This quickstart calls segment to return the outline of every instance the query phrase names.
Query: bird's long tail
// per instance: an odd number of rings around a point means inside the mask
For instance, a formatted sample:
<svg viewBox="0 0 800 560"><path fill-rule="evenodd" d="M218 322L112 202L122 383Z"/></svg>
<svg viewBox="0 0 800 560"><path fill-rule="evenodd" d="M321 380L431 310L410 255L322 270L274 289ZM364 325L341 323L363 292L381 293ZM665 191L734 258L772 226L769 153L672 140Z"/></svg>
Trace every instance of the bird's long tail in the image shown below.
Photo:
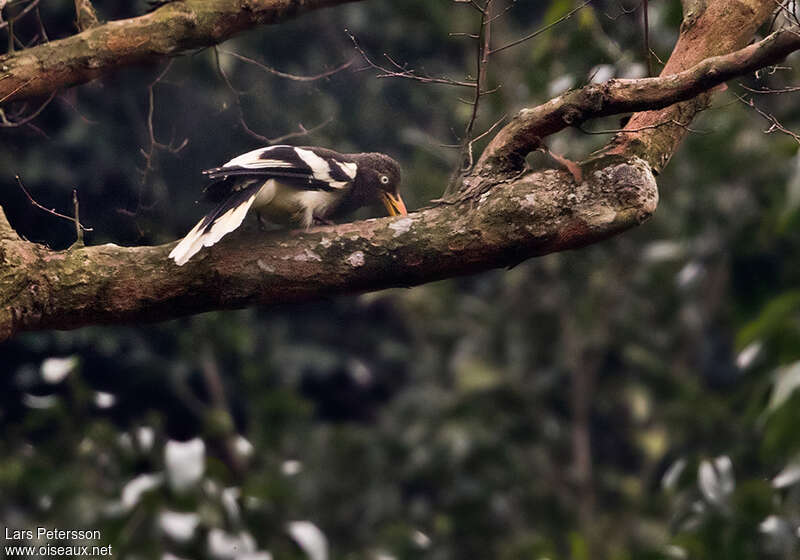
<svg viewBox="0 0 800 560"><path fill-rule="evenodd" d="M178 266L182 266L194 255L204 247L212 246L228 233L232 232L240 226L253 203L258 192L257 185L252 185L233 193L211 212L204 217L173 249L169 254L169 258L173 259Z"/></svg>

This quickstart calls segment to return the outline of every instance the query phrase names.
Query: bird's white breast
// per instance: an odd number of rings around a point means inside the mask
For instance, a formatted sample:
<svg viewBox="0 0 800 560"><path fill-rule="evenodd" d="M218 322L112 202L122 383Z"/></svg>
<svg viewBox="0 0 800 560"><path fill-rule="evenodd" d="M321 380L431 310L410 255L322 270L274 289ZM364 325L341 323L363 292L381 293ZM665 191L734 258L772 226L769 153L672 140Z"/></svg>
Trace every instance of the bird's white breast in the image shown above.
<svg viewBox="0 0 800 560"><path fill-rule="evenodd" d="M253 203L253 208L263 213L272 221L283 223L294 221L299 221L302 226L307 227L311 225L315 216L320 217L325 215L327 210L337 203L343 194L336 191L306 190L299 190L274 179L266 180L258 192Z"/></svg>

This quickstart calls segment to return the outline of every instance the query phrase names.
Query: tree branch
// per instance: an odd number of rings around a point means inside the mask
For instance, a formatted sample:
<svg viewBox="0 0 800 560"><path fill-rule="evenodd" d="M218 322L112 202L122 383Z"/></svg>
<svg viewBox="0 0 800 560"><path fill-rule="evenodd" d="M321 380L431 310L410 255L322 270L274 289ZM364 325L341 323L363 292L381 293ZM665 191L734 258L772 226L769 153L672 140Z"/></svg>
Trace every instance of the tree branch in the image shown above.
<svg viewBox="0 0 800 560"><path fill-rule="evenodd" d="M728 80L776 63L800 48L800 30L790 29L775 32L763 40L726 55L708 58L681 72L655 78L611 80L601 84L590 84L580 89L568 92L537 107L523 110L498 133L486 149L478 162L477 173L517 172L524 164L524 157L539 146L542 139L570 126L577 126L593 118L629 112L663 108L695 97ZM671 116L674 110L663 112L649 112L647 120L640 116L631 119L636 125L628 124L624 130L631 134L657 136L662 124L683 132L686 128L671 123L688 123L694 115L680 115L685 120L677 121L677 116ZM666 153L662 149L652 152L640 148L639 153L653 166L660 165ZM631 143L624 140L631 135L622 137L627 149L632 149ZM656 116L662 120L653 121Z"/></svg>
<svg viewBox="0 0 800 560"><path fill-rule="evenodd" d="M683 0L684 17L679 38L667 63L661 73L661 77L676 74L688 69L707 58L722 55L744 47L750 42L758 29L780 5L774 0ZM700 111L709 105L711 93L704 93L692 99L655 111L648 111L635 114L628 122L624 131L610 145L608 152L617 154L636 153L650 163L655 173L659 173L667 164L688 132L687 127L674 124L654 127L658 123L683 123L687 126ZM777 61L765 57L761 64L768 65ZM739 52L746 58L750 51L744 50ZM780 41L791 42L791 37L783 37ZM796 28L787 32L797 34Z"/></svg>
<svg viewBox="0 0 800 560"><path fill-rule="evenodd" d="M274 24L313 10L358 0L218 0L214 2L203 0L185 0L170 3L149 14L95 26L73 36L0 57L0 100L7 102L48 94L54 91L86 82L123 67L144 62L150 62L219 43L242 31L258 25Z"/></svg>
<svg viewBox="0 0 800 560"><path fill-rule="evenodd" d="M533 256L580 247L608 238L642 222L654 212L658 197L654 176L672 156L694 115L704 106L710 89L726 80L776 62L800 46L800 36L794 29L778 32L746 48L756 28L774 10L774 0L704 0L701 10L688 9L678 43L661 77L638 80L616 80L570 92L533 109L524 110L491 141L473 174L466 176L457 199L404 217L367 220L338 226L255 235L233 234L183 267L176 267L166 257L172 246L122 248L111 244L56 252L18 238L0 211L0 340L24 330L77 327L90 324L162 320L188 314L253 305L303 301L340 294L411 285L517 263ZM217 41L249 25L274 21L307 10L348 0L250 1L248 10L233 10L233 1L208 2L185 0L133 20L136 33L112 38L105 24L76 36L105 40L77 48L77 52L127 54L124 62L174 54L199 41ZM525 172L523 159L545 136L597 116L662 107L676 101L682 102L659 110L635 114L623 132L606 151L582 164L579 185L571 173L553 170ZM27 82L42 81L29 66L44 63L43 76L54 71L45 61L35 57L17 67L30 73L0 79L0 100L19 89L31 95ZM100 58L98 66L87 65L77 74L68 72L59 84L66 85L117 66ZM41 46L9 58L18 62ZM200 12L220 26L210 30ZM138 35L142 27L152 26L152 36ZM128 32L130 23L118 22ZM65 60L78 64L69 54Z"/></svg>
<svg viewBox="0 0 800 560"><path fill-rule="evenodd" d="M533 256L579 247L604 239L643 222L654 210L657 202L656 184L648 167L642 160L611 157L595 165L591 181L576 185L568 172L549 170L530 174L510 183L499 185L479 200L438 206L400 218L384 218L304 230L254 235L231 235L181 268L174 265L167 257L172 245L125 248L110 244L54 252L39 244L0 237L0 340L23 330L76 328L88 324L154 321L211 310L300 301L397 286L412 286L438 279L512 265Z"/></svg>
<svg viewBox="0 0 800 560"><path fill-rule="evenodd" d="M90 0L75 0L76 21L76 25L79 31L83 31L96 26L100 23L95 10Z"/></svg>

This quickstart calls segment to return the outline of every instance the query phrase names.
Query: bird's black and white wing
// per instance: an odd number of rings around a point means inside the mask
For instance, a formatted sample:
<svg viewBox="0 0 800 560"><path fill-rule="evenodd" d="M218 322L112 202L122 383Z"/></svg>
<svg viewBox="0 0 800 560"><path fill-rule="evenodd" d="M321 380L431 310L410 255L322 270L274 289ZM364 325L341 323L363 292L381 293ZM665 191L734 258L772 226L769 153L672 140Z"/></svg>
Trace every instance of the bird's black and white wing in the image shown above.
<svg viewBox="0 0 800 560"><path fill-rule="evenodd" d="M179 265L183 265L202 248L213 245L225 235L241 225L248 211L253 205L262 206L268 205L276 195L276 181L296 191L298 203L305 208L303 225L311 225L316 205L329 204L335 199L344 194L356 177L358 166L346 156L333 151L320 148L307 148L279 145L259 149L237 156L222 166L203 171L213 181L206 189L206 198L220 204L196 225L172 251L169 256Z"/></svg>
<svg viewBox="0 0 800 560"><path fill-rule="evenodd" d="M258 149L238 156L220 167L206 170L203 173L210 178L218 181L237 176L270 177L278 179L300 189L309 190L335 191L347 188L356 177L358 167L355 162L347 161L347 157L334 151L321 148L309 148L279 145Z"/></svg>

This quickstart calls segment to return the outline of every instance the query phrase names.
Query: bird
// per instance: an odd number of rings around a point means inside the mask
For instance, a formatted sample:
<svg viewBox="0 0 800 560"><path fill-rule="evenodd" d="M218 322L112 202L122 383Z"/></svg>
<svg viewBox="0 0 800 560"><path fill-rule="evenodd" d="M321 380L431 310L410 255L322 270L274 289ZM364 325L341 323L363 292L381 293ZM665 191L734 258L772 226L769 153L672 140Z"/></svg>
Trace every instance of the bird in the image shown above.
<svg viewBox="0 0 800 560"><path fill-rule="evenodd" d="M277 225L309 227L315 223L331 223L331 219L339 217L364 206L381 202L391 216L407 215L407 209L398 189L401 179L401 167L395 160L383 153L357 153L343 154L327 148L303 146L275 145L256 149L235 157L220 167L208 169L202 172L212 181L204 190L204 199L218 204L170 251L169 257L180 267L204 247L212 246L224 236L238 228L251 208L256 212L261 223L267 221Z"/></svg>

